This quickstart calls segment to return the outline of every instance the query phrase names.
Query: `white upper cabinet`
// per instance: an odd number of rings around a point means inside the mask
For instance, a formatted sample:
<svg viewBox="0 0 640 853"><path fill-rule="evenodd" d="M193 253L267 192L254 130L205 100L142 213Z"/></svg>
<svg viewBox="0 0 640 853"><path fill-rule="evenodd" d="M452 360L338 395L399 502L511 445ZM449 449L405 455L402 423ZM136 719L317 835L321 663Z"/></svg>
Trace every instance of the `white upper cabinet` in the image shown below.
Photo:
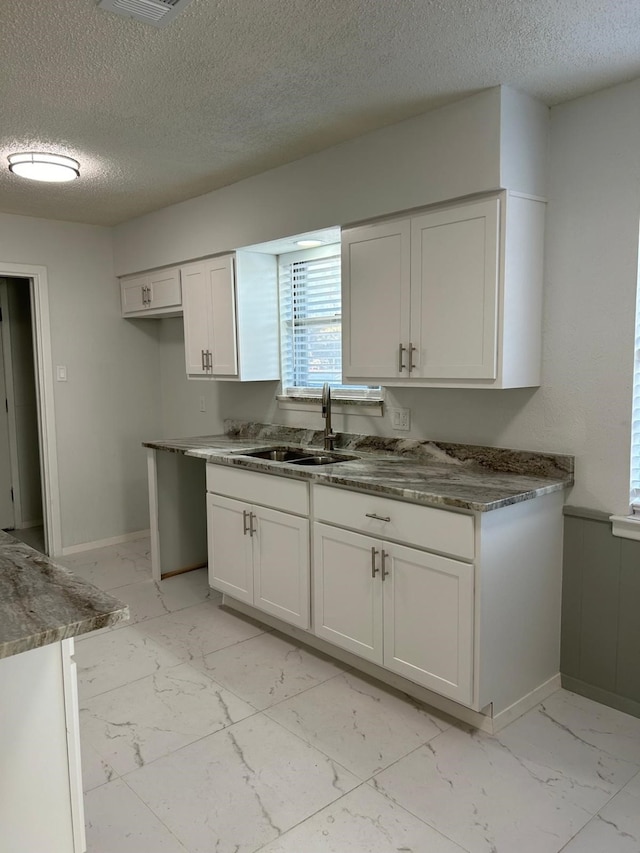
<svg viewBox="0 0 640 853"><path fill-rule="evenodd" d="M151 317L179 315L182 303L181 286L179 268L175 267L120 279L121 292L122 316L127 317Z"/></svg>
<svg viewBox="0 0 640 853"><path fill-rule="evenodd" d="M409 338L410 308L410 220L397 220L391 222L347 230L342 232L343 348L343 372L346 377L357 376L376 380L381 377L400 377L402 373L401 365L404 355L399 349Z"/></svg>
<svg viewBox="0 0 640 853"><path fill-rule="evenodd" d="M411 220L411 263L412 297L410 330L411 360L411 377L423 379L474 379L495 380L497 352L497 317L499 233L499 200L494 198L478 203L424 214Z"/></svg>
<svg viewBox="0 0 640 853"><path fill-rule="evenodd" d="M387 385L413 385L437 387L485 387L500 388L534 386L540 383L542 252L545 203L504 192L493 196L433 209L409 217L343 230L343 381L356 384L376 380Z"/></svg>
<svg viewBox="0 0 640 853"><path fill-rule="evenodd" d="M279 350L277 282L276 257L265 254L239 251L235 253L203 260L182 266L183 304L186 368L188 376L241 381L274 380L279 378Z"/></svg>

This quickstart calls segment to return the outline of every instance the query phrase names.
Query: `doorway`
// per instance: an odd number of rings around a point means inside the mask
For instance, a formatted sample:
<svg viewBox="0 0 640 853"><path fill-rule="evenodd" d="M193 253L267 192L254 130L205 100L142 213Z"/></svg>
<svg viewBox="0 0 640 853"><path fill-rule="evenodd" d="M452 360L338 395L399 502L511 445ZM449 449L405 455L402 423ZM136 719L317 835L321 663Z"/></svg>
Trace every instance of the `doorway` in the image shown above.
<svg viewBox="0 0 640 853"><path fill-rule="evenodd" d="M62 548L53 391L53 382L47 271L43 266L7 263L0 261L0 305L9 321L2 324L2 378L0 390L0 410L5 410L0 420L0 493L0 527L13 526L20 538L29 539L28 531L41 519L43 526L43 550L51 556L61 555ZM10 471L9 490L13 487L12 517L5 526L7 471ZM9 447L9 469L6 465L6 443Z"/></svg>
<svg viewBox="0 0 640 853"><path fill-rule="evenodd" d="M0 417L4 423L0 430L0 528L13 530L13 535L40 550L45 550L43 523L41 468L38 433L37 397L30 284L29 279L3 278L0 282L0 403L4 400L4 413L0 410Z"/></svg>

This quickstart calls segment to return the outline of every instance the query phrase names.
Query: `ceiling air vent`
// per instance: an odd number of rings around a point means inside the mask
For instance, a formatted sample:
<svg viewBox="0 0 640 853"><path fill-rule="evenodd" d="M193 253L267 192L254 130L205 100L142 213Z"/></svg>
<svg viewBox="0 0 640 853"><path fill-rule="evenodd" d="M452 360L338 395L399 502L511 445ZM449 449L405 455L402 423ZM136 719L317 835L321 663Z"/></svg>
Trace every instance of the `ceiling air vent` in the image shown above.
<svg viewBox="0 0 640 853"><path fill-rule="evenodd" d="M164 27L174 18L187 7L192 0L100 0L98 7L122 16L129 17L157 27Z"/></svg>

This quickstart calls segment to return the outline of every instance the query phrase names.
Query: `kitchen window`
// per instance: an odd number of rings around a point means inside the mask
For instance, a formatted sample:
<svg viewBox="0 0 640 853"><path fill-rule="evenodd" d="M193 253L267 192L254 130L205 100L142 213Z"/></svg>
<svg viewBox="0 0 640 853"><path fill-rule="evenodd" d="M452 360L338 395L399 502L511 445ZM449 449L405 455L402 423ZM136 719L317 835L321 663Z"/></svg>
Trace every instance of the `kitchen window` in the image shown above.
<svg viewBox="0 0 640 853"><path fill-rule="evenodd" d="M382 389L378 386L342 385L341 257L339 244L296 252L280 255L279 266L281 336L282 392L287 398L307 398L320 397L324 382L330 383L334 399L377 401L382 400Z"/></svg>

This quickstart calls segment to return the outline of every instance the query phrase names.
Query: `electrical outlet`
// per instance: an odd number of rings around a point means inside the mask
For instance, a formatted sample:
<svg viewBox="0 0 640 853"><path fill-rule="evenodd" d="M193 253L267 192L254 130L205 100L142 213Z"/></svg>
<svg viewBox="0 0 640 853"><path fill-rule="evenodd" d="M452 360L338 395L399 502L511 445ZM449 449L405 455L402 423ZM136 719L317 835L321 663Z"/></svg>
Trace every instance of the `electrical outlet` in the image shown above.
<svg viewBox="0 0 640 853"><path fill-rule="evenodd" d="M206 401L205 396L200 396L199 400L199 404L200 412L204 413L205 411L206 413Z"/></svg>
<svg viewBox="0 0 640 853"><path fill-rule="evenodd" d="M406 408L394 408L390 410L392 429L407 431L410 429L410 409Z"/></svg>

